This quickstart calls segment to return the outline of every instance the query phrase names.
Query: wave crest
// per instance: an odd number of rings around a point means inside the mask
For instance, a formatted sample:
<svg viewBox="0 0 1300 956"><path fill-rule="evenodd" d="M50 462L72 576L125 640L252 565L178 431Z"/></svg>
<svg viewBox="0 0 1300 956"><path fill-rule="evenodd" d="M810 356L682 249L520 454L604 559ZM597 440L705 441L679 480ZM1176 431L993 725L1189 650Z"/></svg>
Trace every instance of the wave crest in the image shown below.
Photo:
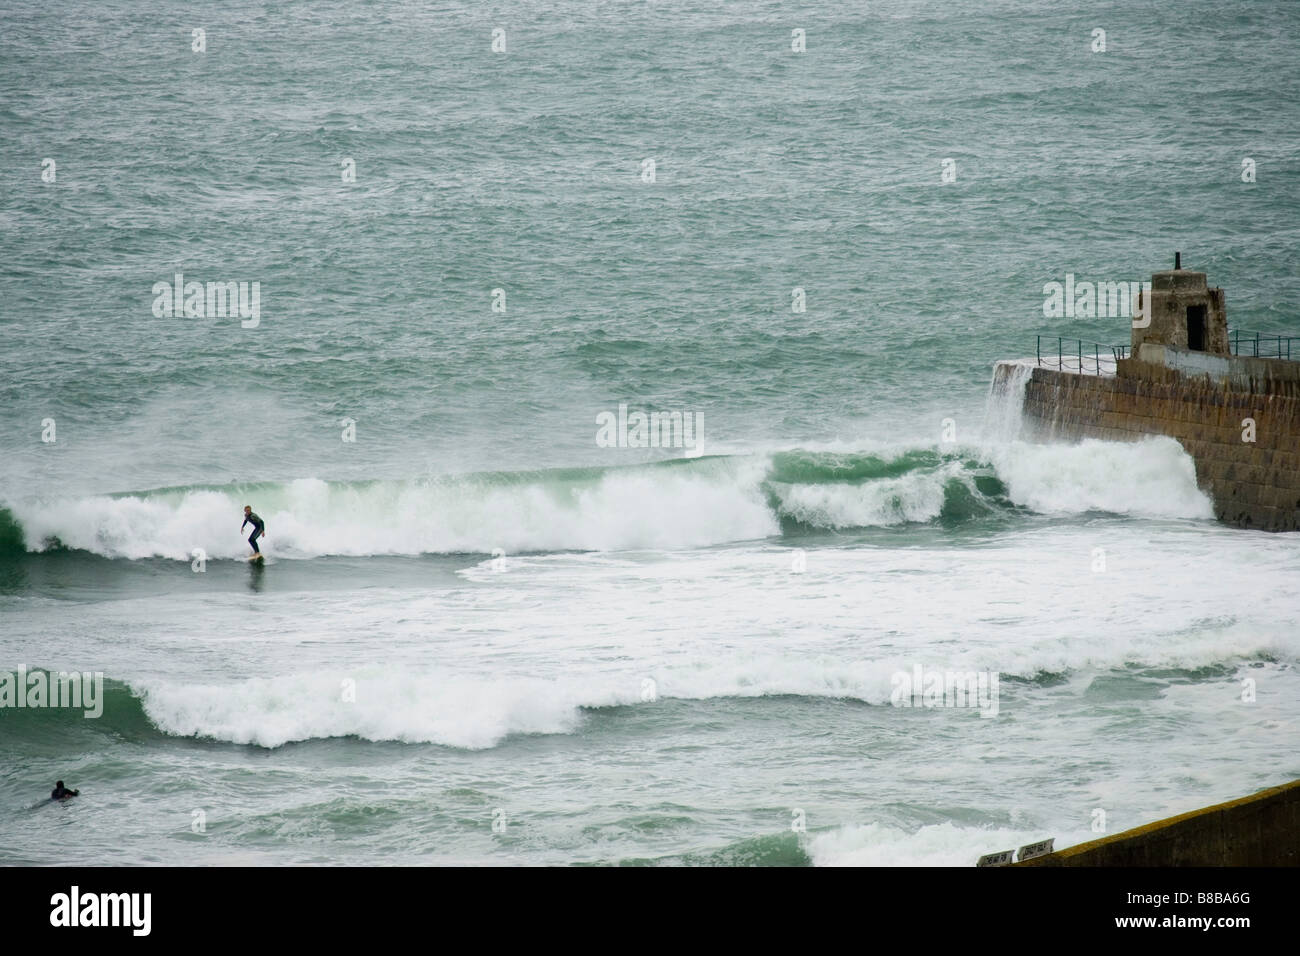
<svg viewBox="0 0 1300 956"><path fill-rule="evenodd" d="M1213 509L1197 487L1192 461L1173 439L1158 438L1132 444L1086 441L1077 446L1013 443L977 448L905 448L869 453L794 450L763 455L716 456L622 467L476 474L403 481L333 482L312 478L280 483L161 489L122 495L26 500L0 509L0 556L64 547L119 559L158 557L189 561L197 548L211 558L241 558L248 550L239 526L243 503L251 503L267 521L268 552L293 559L329 555L397 555L588 550L685 549L768 537L796 529L838 530L933 522L949 524L1030 511L1052 515L1095 511L1163 517L1210 518Z"/></svg>

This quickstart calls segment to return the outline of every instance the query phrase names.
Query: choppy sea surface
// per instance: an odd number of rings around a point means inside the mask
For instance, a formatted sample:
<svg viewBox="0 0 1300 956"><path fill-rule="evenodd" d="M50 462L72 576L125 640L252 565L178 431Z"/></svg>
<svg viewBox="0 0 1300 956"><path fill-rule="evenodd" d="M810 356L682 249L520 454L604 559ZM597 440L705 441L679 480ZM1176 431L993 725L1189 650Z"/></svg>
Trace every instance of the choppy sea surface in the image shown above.
<svg viewBox="0 0 1300 956"><path fill-rule="evenodd" d="M1044 317L1045 283L1138 280L1182 257L1225 289L1232 327L1296 336L1300 223L1300 8L1296 4L953 2L902 0L796 9L778 3L409 3L41 4L19 0L0 12L0 863L972 865L979 855L1045 838L1065 846L1300 777L1300 538L1218 526L1177 443L1030 445L1019 438L1016 395L990 396L991 364L1070 342L1125 344L1128 319L1111 315ZM101 711L4 706L3 692L34 670L102 673ZM899 706L902 679L948 671L997 679L983 706ZM693 447L621 447L600 437L622 407L693 422ZM256 314L158 304L178 273L187 282L257 285ZM239 524L246 503L267 521L266 564L250 566ZM44 798L58 778L83 794L61 805Z"/></svg>

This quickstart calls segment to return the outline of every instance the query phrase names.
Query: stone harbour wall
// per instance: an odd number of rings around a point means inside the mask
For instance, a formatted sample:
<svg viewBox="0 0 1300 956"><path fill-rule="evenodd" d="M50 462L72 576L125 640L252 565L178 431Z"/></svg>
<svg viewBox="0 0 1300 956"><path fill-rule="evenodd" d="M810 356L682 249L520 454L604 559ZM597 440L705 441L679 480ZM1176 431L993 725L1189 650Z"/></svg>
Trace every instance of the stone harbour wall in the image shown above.
<svg viewBox="0 0 1300 956"><path fill-rule="evenodd" d="M1227 803L1215 805L1015 864L1019 866L1128 867L1164 867L1187 866L1210 867L1254 866L1294 867L1300 864L1300 780Z"/></svg>
<svg viewBox="0 0 1300 956"><path fill-rule="evenodd" d="M1211 498L1218 519L1243 528L1272 531L1300 531L1300 391L1291 373L1300 362L1235 367L1235 374L1220 378L1135 359L1123 359L1112 377L1035 367L1024 389L1021 437L1036 440L1076 440L1084 438L1130 441L1161 434L1178 440L1194 461L1199 485ZM994 387L1006 387L1017 366L1000 362L996 369Z"/></svg>

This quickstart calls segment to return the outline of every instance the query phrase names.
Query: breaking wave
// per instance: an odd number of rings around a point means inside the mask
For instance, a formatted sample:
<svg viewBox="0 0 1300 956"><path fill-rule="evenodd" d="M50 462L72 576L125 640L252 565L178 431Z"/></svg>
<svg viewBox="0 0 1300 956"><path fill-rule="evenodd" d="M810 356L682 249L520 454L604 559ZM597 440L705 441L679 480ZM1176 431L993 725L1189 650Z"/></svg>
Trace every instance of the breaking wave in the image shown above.
<svg viewBox="0 0 1300 956"><path fill-rule="evenodd" d="M796 532L1012 519L1025 513L1070 514L1092 511L1169 518L1210 518L1211 504L1197 488L1192 460L1173 439L1155 438L1130 444L1088 441L1075 445L1039 445L1013 442L974 447L905 447L863 452L792 450L764 454L704 457L621 467L485 473L396 481L339 482L310 478L281 483L168 488L123 494L10 501L0 511L0 557L57 549L84 551L110 558L188 560L199 547L211 558L241 558L248 550L239 526L245 502L267 520L267 551L282 558L443 553L530 553L566 550L686 549Z"/></svg>

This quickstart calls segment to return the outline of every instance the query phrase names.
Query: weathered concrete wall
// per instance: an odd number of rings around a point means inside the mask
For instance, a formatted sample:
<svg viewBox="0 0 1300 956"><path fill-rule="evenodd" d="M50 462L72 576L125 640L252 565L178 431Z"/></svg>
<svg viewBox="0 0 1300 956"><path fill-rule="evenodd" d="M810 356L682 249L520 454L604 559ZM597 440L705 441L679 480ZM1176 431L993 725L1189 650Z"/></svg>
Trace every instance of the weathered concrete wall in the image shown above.
<svg viewBox="0 0 1300 956"><path fill-rule="evenodd" d="M1039 440L1074 440L1089 437L1108 440L1137 440L1150 435L1166 435L1179 441L1194 460L1199 487L1211 497L1218 519L1241 527L1273 531L1300 531L1300 382L1290 376L1300 363L1233 359L1231 374L1217 379L1198 370L1175 368L1132 359L1120 360L1115 377L1034 368L1025 390L1022 414L1024 437ZM1010 380L1014 366L1003 363L995 370L995 387ZM1254 420L1254 442L1243 440L1247 417Z"/></svg>
<svg viewBox="0 0 1300 956"><path fill-rule="evenodd" d="M1021 866L1099 866L1122 867L1218 866L1300 866L1300 780L1247 797L1163 820L1109 837L1085 843L1014 865Z"/></svg>
<svg viewBox="0 0 1300 956"><path fill-rule="evenodd" d="M1300 395L1300 361L1239 356L1217 356L1204 352L1190 351L1145 342L1134 356L1145 364L1161 366L1179 371L1185 379L1202 376L1230 383L1239 390L1253 393ZM1134 374L1131 367L1127 374Z"/></svg>

